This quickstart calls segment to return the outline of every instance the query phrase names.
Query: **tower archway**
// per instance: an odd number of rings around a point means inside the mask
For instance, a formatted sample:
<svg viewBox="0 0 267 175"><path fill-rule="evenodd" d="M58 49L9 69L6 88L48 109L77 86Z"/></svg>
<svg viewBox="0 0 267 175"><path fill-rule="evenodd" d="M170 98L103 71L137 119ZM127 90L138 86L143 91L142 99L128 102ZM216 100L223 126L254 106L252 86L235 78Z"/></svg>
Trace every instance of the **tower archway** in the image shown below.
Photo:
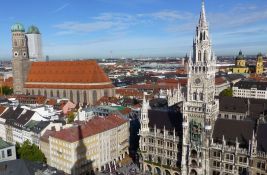
<svg viewBox="0 0 267 175"><path fill-rule="evenodd" d="M193 168L190 172L190 175L197 175L197 171L194 169Z"/></svg>
<svg viewBox="0 0 267 175"><path fill-rule="evenodd" d="M155 167L154 169L154 173L157 175L161 175L161 169L159 167Z"/></svg>

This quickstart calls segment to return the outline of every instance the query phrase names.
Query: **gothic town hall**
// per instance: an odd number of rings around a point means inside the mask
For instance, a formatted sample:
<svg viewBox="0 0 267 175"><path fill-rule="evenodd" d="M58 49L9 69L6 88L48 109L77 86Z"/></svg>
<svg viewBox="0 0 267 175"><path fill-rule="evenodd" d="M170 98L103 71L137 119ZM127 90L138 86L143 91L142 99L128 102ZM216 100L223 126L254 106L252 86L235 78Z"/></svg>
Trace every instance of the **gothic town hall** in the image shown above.
<svg viewBox="0 0 267 175"><path fill-rule="evenodd" d="M141 112L140 147L140 159L141 169L152 174L165 175L234 175L243 174L260 175L267 174L267 141L265 136L267 132L266 116L264 114L267 109L267 100L226 97L215 98L215 87L216 57L212 49L208 23L206 17L204 0L202 5L199 22L197 26L193 44L193 51L188 60L188 80L187 87L181 87L178 84L177 89L167 92L168 107L160 107L151 103L144 94L143 104Z"/></svg>

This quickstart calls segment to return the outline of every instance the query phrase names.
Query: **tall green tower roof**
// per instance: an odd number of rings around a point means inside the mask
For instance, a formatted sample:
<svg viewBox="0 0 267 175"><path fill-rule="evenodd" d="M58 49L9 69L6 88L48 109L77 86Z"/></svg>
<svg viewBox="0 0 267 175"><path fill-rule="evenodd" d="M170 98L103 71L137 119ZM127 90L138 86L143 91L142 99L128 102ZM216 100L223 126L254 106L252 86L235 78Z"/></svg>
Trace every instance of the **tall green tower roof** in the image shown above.
<svg viewBox="0 0 267 175"><path fill-rule="evenodd" d="M40 32L38 28L39 27L37 27L33 25L29 27L27 33L30 34L40 34Z"/></svg>
<svg viewBox="0 0 267 175"><path fill-rule="evenodd" d="M20 23L15 23L17 24L12 25L11 30L13 32L25 32L25 30L24 26Z"/></svg>

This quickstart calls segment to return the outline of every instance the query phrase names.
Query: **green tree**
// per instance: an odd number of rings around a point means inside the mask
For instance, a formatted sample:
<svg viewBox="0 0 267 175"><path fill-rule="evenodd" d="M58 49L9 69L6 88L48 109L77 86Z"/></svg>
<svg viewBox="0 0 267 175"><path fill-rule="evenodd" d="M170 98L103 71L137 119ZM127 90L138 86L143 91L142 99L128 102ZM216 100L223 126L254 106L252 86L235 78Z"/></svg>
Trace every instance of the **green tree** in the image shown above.
<svg viewBox="0 0 267 175"><path fill-rule="evenodd" d="M16 142L15 146L16 150L16 155L18 160L19 158L19 152L17 151L19 151L21 147L19 143L17 142Z"/></svg>
<svg viewBox="0 0 267 175"><path fill-rule="evenodd" d="M46 159L44 155L38 147L34 144L31 144L28 140L26 141L20 146L19 147L16 143L16 147L18 148L17 153L18 151L18 158L26 160L42 162L46 162Z"/></svg>
<svg viewBox="0 0 267 175"><path fill-rule="evenodd" d="M71 123L74 122L75 116L73 112L69 112L71 113L68 113L67 118L67 123Z"/></svg>
<svg viewBox="0 0 267 175"><path fill-rule="evenodd" d="M230 88L228 88L224 90L218 95L223 96L228 96L232 97L233 95L233 90Z"/></svg>
<svg viewBox="0 0 267 175"><path fill-rule="evenodd" d="M9 95L13 94L13 88L7 87L8 86L3 86L2 89L3 95Z"/></svg>

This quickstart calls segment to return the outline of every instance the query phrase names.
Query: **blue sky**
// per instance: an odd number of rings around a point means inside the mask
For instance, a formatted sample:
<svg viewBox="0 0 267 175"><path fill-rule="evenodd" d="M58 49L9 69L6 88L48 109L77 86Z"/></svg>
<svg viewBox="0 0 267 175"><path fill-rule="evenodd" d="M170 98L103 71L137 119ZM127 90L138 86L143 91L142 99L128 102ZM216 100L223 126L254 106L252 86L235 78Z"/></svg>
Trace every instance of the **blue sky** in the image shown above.
<svg viewBox="0 0 267 175"><path fill-rule="evenodd" d="M113 57L166 56L181 56L191 51L193 38L201 7L201 0L44 0L2 0L0 7L0 59L11 58L11 34L10 29L11 25L17 22L24 24L25 28L33 24L39 27L42 35L44 55L48 55L52 58L56 59L83 58L93 58L110 57L111 53ZM226 55L237 54L241 48L245 54L255 54L259 52L266 54L267 48L267 0L206 0L206 8L212 39L214 49L217 55Z"/></svg>

